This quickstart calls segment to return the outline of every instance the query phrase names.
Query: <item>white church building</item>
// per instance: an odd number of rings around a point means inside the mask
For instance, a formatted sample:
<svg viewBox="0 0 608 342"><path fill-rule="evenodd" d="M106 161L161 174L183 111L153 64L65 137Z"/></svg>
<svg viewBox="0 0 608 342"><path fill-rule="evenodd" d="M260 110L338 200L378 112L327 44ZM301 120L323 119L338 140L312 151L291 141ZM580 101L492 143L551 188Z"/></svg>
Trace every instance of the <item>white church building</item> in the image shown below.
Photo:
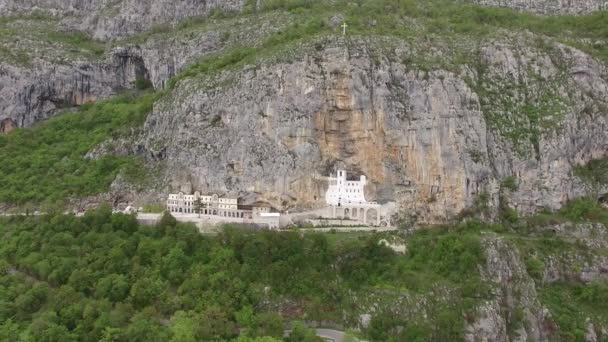
<svg viewBox="0 0 608 342"><path fill-rule="evenodd" d="M348 180L346 171L342 170L338 170L335 178L332 174L328 179L328 189L325 196L327 204L331 206L343 206L357 204L365 204L369 203L365 199L364 188L367 183L366 177L362 175L359 180Z"/></svg>
<svg viewBox="0 0 608 342"><path fill-rule="evenodd" d="M327 177L328 183L328 188L325 195L326 202L330 210L330 217L335 218L341 218L353 220L366 224L371 224L379 226L383 222L387 221L385 212L377 202L370 202L365 199L364 189L367 184L367 180L364 175L360 176L359 180L349 179L346 170L338 170L336 176L332 175ZM385 215L383 221L381 214Z"/></svg>

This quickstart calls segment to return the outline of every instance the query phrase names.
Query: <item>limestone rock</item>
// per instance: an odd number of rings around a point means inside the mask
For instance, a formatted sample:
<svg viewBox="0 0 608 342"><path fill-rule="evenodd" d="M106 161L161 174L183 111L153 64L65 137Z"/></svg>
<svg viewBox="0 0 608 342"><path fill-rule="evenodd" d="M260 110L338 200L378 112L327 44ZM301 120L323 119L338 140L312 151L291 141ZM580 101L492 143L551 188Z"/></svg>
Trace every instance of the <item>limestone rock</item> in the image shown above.
<svg viewBox="0 0 608 342"><path fill-rule="evenodd" d="M542 307L539 301L534 281L528 274L517 249L512 247L501 238L490 237L483 239L486 256L486 266L481 272L483 280L496 284L495 298L480 309L477 319L467 326L467 339L471 341L481 340L486 341L506 341L510 340L519 341L533 340L540 341L548 340L555 330L556 326L547 310ZM516 334L512 337L508 332L510 323ZM512 317L519 313L523 322L518 322Z"/></svg>
<svg viewBox="0 0 608 342"><path fill-rule="evenodd" d="M68 108L107 97L114 94L121 89L131 88L136 80L140 79L144 80L149 78L148 72L137 49L125 48L117 48L104 60L99 62L81 61L76 61L68 65L56 64L43 60L38 60L33 68L27 68L0 63L0 119L2 123L2 131L6 131L13 127L25 127L49 117L60 110Z"/></svg>
<svg viewBox="0 0 608 342"><path fill-rule="evenodd" d="M603 0L520 0L470 0L472 2L484 5L495 6L501 6L508 7L519 10L527 11L539 14L559 15L560 14L583 14L608 8L608 3Z"/></svg>
<svg viewBox="0 0 608 342"><path fill-rule="evenodd" d="M0 0L0 15L9 15L21 13L30 13L38 9L62 18L63 24L66 28L76 29L90 33L96 39L114 39L131 35L162 25L172 25L187 17L204 16L216 9L226 11L237 11L242 8L244 0L190 0L177 2L169 0L34 0Z"/></svg>
<svg viewBox="0 0 608 342"><path fill-rule="evenodd" d="M369 177L366 198L383 202L397 202L401 210L429 223L443 222L455 217L483 193L489 194L489 207L497 208L501 181L511 175L518 179L519 188L509 194L509 203L523 213L531 213L542 207L556 209L569 199L585 194L589 189L572 174L572 166L605 156L608 149L608 126L604 103L608 95L607 68L579 50L556 45L555 56L521 43L492 42L481 46L479 54L486 69L482 77L473 67L464 66L460 73L446 70L420 71L405 63L395 63L414 49L403 43L391 51L377 50L368 40L349 45L337 37L321 44L322 49L307 50L293 60L262 64L236 71L229 71L215 77L187 80L178 85L172 96L158 105L145 124L142 144L151 160L167 163L166 183L174 188L185 182L205 192L233 192L245 197L256 194L280 209L322 206L326 184L321 178L339 167ZM489 110L478 93L480 88L494 87L500 97L512 84L523 93L510 94L517 107L525 105L523 92L539 92L550 88L568 98L549 129L517 141L510 140L494 118L527 119L493 101ZM543 107L539 100L529 105ZM518 129L521 125L506 126Z"/></svg>

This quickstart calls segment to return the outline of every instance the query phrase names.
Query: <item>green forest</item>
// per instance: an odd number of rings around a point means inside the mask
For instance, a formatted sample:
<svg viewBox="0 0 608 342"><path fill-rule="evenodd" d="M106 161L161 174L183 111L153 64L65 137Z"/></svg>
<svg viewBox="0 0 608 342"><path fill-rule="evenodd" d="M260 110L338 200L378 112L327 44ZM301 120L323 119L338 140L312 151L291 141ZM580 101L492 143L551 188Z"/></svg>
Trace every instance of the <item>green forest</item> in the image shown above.
<svg viewBox="0 0 608 342"><path fill-rule="evenodd" d="M109 206L103 206L80 217L58 214L39 216L16 216L0 220L0 341L280 341L284 330L294 328L289 341L316 341L314 334L303 322L324 321L345 329L358 327L358 314L365 311L363 303L373 302L377 309L370 323L355 334L372 341L457 341L463 339L465 322L476 314L479 304L496 295L496 285L481 279L480 272L486 261L483 240L489 236L500 237L521 251L530 275L536 276L548 256L569 251L604 252L585 248L575 241L563 240L538 231L539 226L570 220L590 222L607 219L606 210L575 201L562 212L521 220L515 225L485 223L472 219L459 224L427 228L411 232L353 234L258 231L228 226L216 235L202 235L193 225L180 223L166 213L156 226L139 225L133 215L112 214ZM608 319L608 306L596 303L607 303L608 285L604 282L542 284L542 277L537 277L541 298L556 314L556 320L563 325L560 335L565 340L579 340L586 316L576 308L587 307L600 322ZM424 303L425 319L413 318L392 305L391 300L403 296ZM407 243L407 253L400 254L380 243L382 239ZM560 305L564 300L573 305Z"/></svg>
<svg viewBox="0 0 608 342"><path fill-rule="evenodd" d="M229 226L216 236L203 236L191 225L178 223L167 213L157 226L139 226L134 216L111 214L110 208L105 206L78 218L73 216L15 217L1 221L0 280L0 340L45 341L141 341L256 340L269 341L282 338L284 329L291 327L302 334L292 334L291 340L315 340L298 321L323 319L345 324L341 313L349 304L348 296L380 287L398 288L423 294L435 283L481 287L475 268L483 259L479 239L472 235L445 231L418 234L407 259L378 243L379 236L368 234L342 241L344 235L289 232L251 231ZM395 329L405 323L388 315L378 317L364 333L375 340L398 339L408 334L422 338L457 338L461 333L458 310L472 309L472 303L442 306L443 323L436 327L411 325L399 334ZM425 247L430 242L440 247L432 250Z"/></svg>

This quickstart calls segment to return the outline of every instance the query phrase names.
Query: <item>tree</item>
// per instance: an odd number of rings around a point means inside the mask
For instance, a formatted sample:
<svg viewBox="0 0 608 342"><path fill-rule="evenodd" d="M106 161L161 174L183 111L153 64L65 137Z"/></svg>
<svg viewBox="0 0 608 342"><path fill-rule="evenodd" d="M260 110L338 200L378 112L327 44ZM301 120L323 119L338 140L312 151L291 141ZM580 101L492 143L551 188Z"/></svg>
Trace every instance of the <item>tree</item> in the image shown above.
<svg viewBox="0 0 608 342"><path fill-rule="evenodd" d="M235 339L231 340L233 342L279 342L284 341L281 339L277 339L273 337L268 336L260 337L251 337L243 335L241 335Z"/></svg>
<svg viewBox="0 0 608 342"><path fill-rule="evenodd" d="M198 339L206 341L228 339L236 335L236 327L223 310L217 307L209 307L200 314L198 321L198 331L197 335Z"/></svg>
<svg viewBox="0 0 608 342"><path fill-rule="evenodd" d="M254 312L251 306L244 306L242 309L235 313L235 317L237 322L238 323L240 328L248 329L252 329L254 324Z"/></svg>
<svg viewBox="0 0 608 342"><path fill-rule="evenodd" d="M0 324L0 340L5 341L17 341L19 335L21 331L19 325L10 319L9 319Z"/></svg>
<svg viewBox="0 0 608 342"><path fill-rule="evenodd" d="M120 328L106 327L103 332L101 337L100 342L113 342L118 341L123 339L123 332Z"/></svg>
<svg viewBox="0 0 608 342"><path fill-rule="evenodd" d="M93 286L95 280L93 274L89 270L85 269L77 269L73 271L68 280L68 284L73 288L78 291L82 292L86 294L91 294Z"/></svg>
<svg viewBox="0 0 608 342"><path fill-rule="evenodd" d="M194 203L194 209L196 213L197 213L199 218L201 217L201 213L203 208L203 203L201 198L199 196Z"/></svg>
<svg viewBox="0 0 608 342"><path fill-rule="evenodd" d="M155 316L155 314L152 310L146 309L134 316L126 329L125 334L126 340L134 342L164 342L168 340L170 335L168 330L164 327L163 327Z"/></svg>
<svg viewBox="0 0 608 342"><path fill-rule="evenodd" d="M123 231L129 234L131 234L136 231L138 226L136 216L134 215L128 215L120 213L112 215L111 221L113 229Z"/></svg>
<svg viewBox="0 0 608 342"><path fill-rule="evenodd" d="M34 341L63 342L76 341L76 337L64 326L56 323L57 321L57 314L53 311L48 311L33 321L28 328L31 337Z"/></svg>
<svg viewBox="0 0 608 342"><path fill-rule="evenodd" d="M292 330L288 337L287 336L286 341L291 342L323 342L323 339L317 336L314 329L308 328L304 323L300 322L295 322L293 325Z"/></svg>
<svg viewBox="0 0 608 342"><path fill-rule="evenodd" d="M252 335L257 336L271 336L279 338L283 336L284 325L282 317L276 313L269 312L265 313L261 313L255 316L253 322L254 326L253 327Z"/></svg>
<svg viewBox="0 0 608 342"><path fill-rule="evenodd" d="M177 220L172 216L170 212L166 211L165 211L162 216L158 226L162 228L175 228L177 224Z"/></svg>
<svg viewBox="0 0 608 342"><path fill-rule="evenodd" d="M434 339L442 341L456 341L461 340L464 332L464 327L465 323L462 315L456 310L448 308L443 308L437 315L434 335Z"/></svg>
<svg viewBox="0 0 608 342"><path fill-rule="evenodd" d="M197 341L196 336L196 320L192 312L177 311L171 319L170 324L170 329L173 335L171 341L178 342L193 342Z"/></svg>
<svg viewBox="0 0 608 342"><path fill-rule="evenodd" d="M188 259L182 249L178 247L173 247L167 255L162 258L161 265L161 270L166 278L173 284L179 284L183 281L185 273L188 269L189 265Z"/></svg>
<svg viewBox="0 0 608 342"><path fill-rule="evenodd" d="M100 279L97 283L95 287L95 295L100 298L105 298L113 302L119 302L123 300L128 295L130 286L125 276L117 274L111 274L107 276Z"/></svg>
<svg viewBox="0 0 608 342"><path fill-rule="evenodd" d="M135 306L144 307L151 304L154 300L158 298L165 288L165 284L157 277L153 276L143 276L135 282L131 288L130 293L130 297Z"/></svg>
<svg viewBox="0 0 608 342"><path fill-rule="evenodd" d="M36 284L33 288L22 294L17 297L15 301L15 306L18 310L18 313L17 317L21 319L25 319L28 315L36 312L45 302L47 298L48 294L48 288L46 284Z"/></svg>

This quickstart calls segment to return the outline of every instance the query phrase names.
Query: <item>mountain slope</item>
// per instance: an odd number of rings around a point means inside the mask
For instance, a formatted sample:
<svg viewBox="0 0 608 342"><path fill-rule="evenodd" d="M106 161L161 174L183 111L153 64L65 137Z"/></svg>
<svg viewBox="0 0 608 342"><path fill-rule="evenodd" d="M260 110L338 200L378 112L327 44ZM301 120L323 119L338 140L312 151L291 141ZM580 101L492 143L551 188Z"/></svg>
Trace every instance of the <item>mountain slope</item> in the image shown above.
<svg viewBox="0 0 608 342"><path fill-rule="evenodd" d="M101 42L84 38L60 40L62 21L39 14L8 18L3 25L13 34L18 23L30 23L38 28L22 38L31 44L63 41L53 53L40 55L25 48L28 63L9 62L5 69L2 106L4 131L31 124L64 108L112 95L122 89L155 87L162 95L140 131L110 136L85 154L93 162L106 154L139 155L152 167L164 170L154 182L156 192L197 189L239 195L247 201L264 200L281 209L321 206L325 186L319 178L339 166L369 176L368 199L397 202L403 221L445 222L473 207L488 208L486 216L528 214L542 208L555 210L572 198L589 194L602 198L607 185L587 182L573 175L576 168L606 158L607 110L606 29L602 24L606 12L579 17L538 17L506 10L442 1L424 3L374 1L344 8L341 4L282 2L261 4L258 13L233 13L224 18L189 20L174 28L166 27L115 41ZM128 186L122 193L118 183L116 201L148 201ZM344 20L349 23L347 36L342 38L339 25ZM13 192L29 183L24 179L15 179ZM46 38L43 28L51 26L53 34ZM7 195L4 202L23 197ZM69 59L68 55L74 49L80 53Z"/></svg>

